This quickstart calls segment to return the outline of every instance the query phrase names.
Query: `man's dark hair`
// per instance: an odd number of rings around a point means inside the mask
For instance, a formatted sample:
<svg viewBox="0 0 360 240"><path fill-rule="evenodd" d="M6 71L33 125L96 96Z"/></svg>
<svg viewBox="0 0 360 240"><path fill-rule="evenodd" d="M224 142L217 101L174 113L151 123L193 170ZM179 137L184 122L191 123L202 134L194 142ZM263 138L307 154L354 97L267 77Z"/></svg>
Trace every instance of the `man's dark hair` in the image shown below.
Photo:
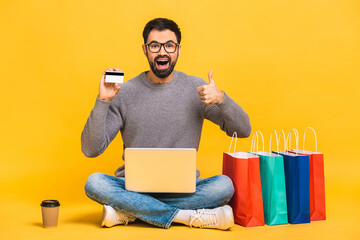
<svg viewBox="0 0 360 240"><path fill-rule="evenodd" d="M145 43L146 43L149 33L154 29L158 30L159 31L169 30L175 33L177 40L177 41L180 45L181 37L181 33L180 29L177 24L173 21L169 19L163 18L156 18L147 23L143 31L144 44Z"/></svg>

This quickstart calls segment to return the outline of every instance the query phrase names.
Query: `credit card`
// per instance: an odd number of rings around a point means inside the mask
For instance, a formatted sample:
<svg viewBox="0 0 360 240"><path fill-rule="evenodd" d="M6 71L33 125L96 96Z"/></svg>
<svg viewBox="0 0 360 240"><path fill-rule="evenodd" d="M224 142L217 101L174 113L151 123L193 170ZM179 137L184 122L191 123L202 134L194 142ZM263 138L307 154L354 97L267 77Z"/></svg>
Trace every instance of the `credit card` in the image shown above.
<svg viewBox="0 0 360 240"><path fill-rule="evenodd" d="M105 74L106 74L105 78L105 82L108 83L123 83L124 76L124 72L120 72L106 71Z"/></svg>

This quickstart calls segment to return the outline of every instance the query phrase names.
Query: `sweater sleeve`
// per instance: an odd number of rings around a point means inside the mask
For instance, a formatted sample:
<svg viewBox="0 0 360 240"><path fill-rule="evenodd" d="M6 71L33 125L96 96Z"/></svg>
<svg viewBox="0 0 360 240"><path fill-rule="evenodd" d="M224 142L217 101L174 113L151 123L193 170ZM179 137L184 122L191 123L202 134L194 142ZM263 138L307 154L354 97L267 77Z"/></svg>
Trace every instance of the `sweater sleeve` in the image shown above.
<svg viewBox="0 0 360 240"><path fill-rule="evenodd" d="M244 138L250 136L251 131L251 127L249 118L246 112L232 99L225 93L224 100L220 103L216 105L209 105L205 107L205 118L211 121L220 126L221 130L225 131L228 136L232 136L233 132L237 132L238 137Z"/></svg>
<svg viewBox="0 0 360 240"><path fill-rule="evenodd" d="M94 108L93 108L82 132L81 139L81 149L85 156L90 157L96 157L104 152L110 143L116 136L119 131L123 125L123 121L119 107L115 106L114 101L108 102L102 100L97 97Z"/></svg>

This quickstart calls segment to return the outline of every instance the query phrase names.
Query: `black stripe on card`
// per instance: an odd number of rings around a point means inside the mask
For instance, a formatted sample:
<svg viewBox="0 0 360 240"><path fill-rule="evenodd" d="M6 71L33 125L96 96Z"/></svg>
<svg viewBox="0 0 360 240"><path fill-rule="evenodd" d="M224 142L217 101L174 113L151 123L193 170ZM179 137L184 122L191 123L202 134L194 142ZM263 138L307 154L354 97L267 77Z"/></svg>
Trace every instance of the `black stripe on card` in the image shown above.
<svg viewBox="0 0 360 240"><path fill-rule="evenodd" d="M106 75L113 75L120 76L124 76L124 72L106 72Z"/></svg>

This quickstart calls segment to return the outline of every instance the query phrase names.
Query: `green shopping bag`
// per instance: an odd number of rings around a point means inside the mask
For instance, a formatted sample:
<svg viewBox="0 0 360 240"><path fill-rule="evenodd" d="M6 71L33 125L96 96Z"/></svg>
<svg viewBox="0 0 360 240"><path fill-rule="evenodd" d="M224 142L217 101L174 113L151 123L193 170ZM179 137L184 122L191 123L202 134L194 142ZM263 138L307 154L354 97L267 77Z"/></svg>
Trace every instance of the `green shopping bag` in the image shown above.
<svg viewBox="0 0 360 240"><path fill-rule="evenodd" d="M264 219L266 224L269 225L288 224L287 210L286 193L285 178L283 156L269 152L264 152L264 139L262 134L259 130L254 133L251 149L252 152L259 156L260 164L260 170L262 191L263 197ZM263 151L258 151L258 132L262 137L263 147ZM271 142L272 134L275 133L277 146L277 152L279 152L279 140L275 130L271 133L270 140L270 147L269 151L271 151Z"/></svg>

